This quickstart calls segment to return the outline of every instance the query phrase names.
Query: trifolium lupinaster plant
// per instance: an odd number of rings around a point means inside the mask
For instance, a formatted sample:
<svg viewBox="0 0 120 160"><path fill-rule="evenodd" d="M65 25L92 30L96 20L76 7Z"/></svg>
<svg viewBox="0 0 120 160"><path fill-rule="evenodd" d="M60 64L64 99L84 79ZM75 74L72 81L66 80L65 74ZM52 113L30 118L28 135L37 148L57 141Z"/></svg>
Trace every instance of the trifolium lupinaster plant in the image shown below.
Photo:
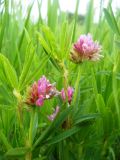
<svg viewBox="0 0 120 160"><path fill-rule="evenodd" d="M60 90L55 86L57 86L57 82L55 82L51 83L47 78L47 77L43 75L39 80L35 81L32 85L28 86L25 94L24 103L30 108L32 108L33 112L37 112L35 111L36 109L35 108L41 112L44 107L46 101L47 102L53 100L58 101L58 102L55 106L51 106L52 110L51 109L51 113L46 113L45 117L47 118L51 125L53 124L56 119L66 109L68 108L72 109L74 105L75 97L78 93L78 90L77 83L79 83L80 75L79 73L77 79L75 86L70 85L68 81L68 76L69 76L66 65L63 64L65 63L62 63L64 79L63 86ZM70 54L70 60L75 63L80 63L85 61L83 60L92 61L97 61L101 59L101 57L103 57L100 53L102 48L98 42L97 41L93 41L91 34L86 34L88 35L81 35L78 40L78 41L74 43L71 47ZM72 129L72 125L73 123L70 115L69 114L66 118L61 124L60 128L67 131L67 130ZM31 117L31 120L30 125L32 129L33 123L33 117ZM32 157L32 152L31 152L27 154L28 157ZM33 146L37 146L37 145L38 140ZM59 99L63 103L61 104L59 103ZM28 145L29 147L29 142Z"/></svg>
<svg viewBox="0 0 120 160"><path fill-rule="evenodd" d="M74 87L70 86L67 87L67 90L66 88L62 88L59 92L56 88L56 82L55 82L51 84L49 80L43 75L38 81L33 83L33 85L29 86L27 89L26 98L25 103L30 106L33 107L37 106L38 107L43 107L44 105L44 101L48 101L53 98L57 97L61 97L62 101L64 102L68 101L68 106L70 106L72 99L74 95ZM71 49L70 54L70 58L73 62L78 63L80 63L84 61L84 60L97 61L101 59L101 57L103 57L100 53L102 48L99 43L98 41L94 41L91 34L86 34L88 35L81 35L78 40L78 41L74 43ZM53 121L54 119L60 111L61 110L62 110L61 106L57 105L52 114L47 116L49 120Z"/></svg>
<svg viewBox="0 0 120 160"><path fill-rule="evenodd" d="M77 108L76 101L76 96L78 93L78 85L80 78L80 74L78 74L76 81L74 85L69 81L69 71L68 67L64 62L64 60L60 60L57 62L61 70L60 70L63 80L61 88L57 88L57 82L48 79L47 75L43 75L37 80L33 81L33 83L26 86L26 90L20 92L14 89L13 93L17 100L17 118L18 118L20 134L22 143L21 144L26 146L23 148L17 148L17 152L20 151L20 154L24 155L26 160L32 160L32 157L34 157L34 153L37 149L45 144L44 150L47 148L45 147L63 140L64 142L64 137L67 138L80 130L78 123L84 122L84 119L77 120L79 117L73 115L77 113L73 110ZM81 35L77 42L72 45L69 53L70 59L69 63L73 65L81 64L80 68L84 60L91 61L96 61L100 60L102 56L100 53L102 48L97 41L94 42L91 35L87 34L88 35ZM27 119L28 123L24 118L25 109L26 109ZM25 129L25 123L29 124L29 128ZM50 109L48 112L46 105L49 104ZM41 115L44 117L41 123ZM11 148L7 155L11 154ZM39 156L41 155L41 150L40 149ZM54 102L51 106L51 101ZM88 119L91 119L91 117L87 117ZM39 126L37 125L40 120ZM28 129L27 134L25 131ZM44 113L42 111L46 109ZM74 117L76 118L76 123L74 118ZM53 135L53 140L52 138Z"/></svg>
<svg viewBox="0 0 120 160"><path fill-rule="evenodd" d="M110 0L107 5L107 8L104 8L104 1L101 0L100 7L99 21L94 21L94 16L95 12L94 7L95 0L89 1L85 16L78 15L83 2L79 0L72 0L76 5L74 13L64 12L61 6L60 0L45 0L48 2L46 7L47 15L43 19L42 12L42 8L44 5L44 1L40 0L28 4L28 8L21 6L24 1L16 0L18 1L2 0L0 3L0 67L0 160L91 160L116 160L120 159L120 73L120 40L119 9L114 13L113 7L114 1ZM36 4L39 13L34 22L32 13ZM25 15L22 8L26 8Z"/></svg>

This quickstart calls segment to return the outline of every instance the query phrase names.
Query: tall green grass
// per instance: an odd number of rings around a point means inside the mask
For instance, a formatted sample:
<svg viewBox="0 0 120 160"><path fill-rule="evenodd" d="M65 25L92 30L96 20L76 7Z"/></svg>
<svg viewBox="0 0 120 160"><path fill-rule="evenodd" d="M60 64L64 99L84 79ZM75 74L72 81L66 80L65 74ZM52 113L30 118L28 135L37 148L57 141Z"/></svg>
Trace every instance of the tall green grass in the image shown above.
<svg viewBox="0 0 120 160"><path fill-rule="evenodd" d="M47 11L47 20L42 19L41 12L41 1L38 0L39 16L38 21L33 23L30 17L33 4L28 5L27 15L22 18L21 3L20 1L18 6L11 5L14 1L1 0L0 29L0 113L0 160L6 160L13 159L40 160L58 160L118 160L120 156L120 73L119 68L120 70L120 37L119 16L116 16L112 9L111 2L110 0L108 7L103 9L101 0L101 8L100 19L98 23L93 22L94 12L94 1L90 0L84 22L81 24L78 17L78 7L79 3L82 4L82 1L77 0L75 11L73 17L69 20L68 13L61 11L58 0L48 0ZM37 108L27 107L23 102L27 87L39 79L43 74L52 82L56 82L57 88L60 90L69 85L73 86L75 89L73 100L70 107L62 103L60 98L54 100L46 101L43 107ZM98 62L85 62L82 64L74 64L69 59L69 55L72 44L76 41L80 34L84 34L90 32L96 40L100 41L102 48L102 54L105 56ZM48 122L47 115L52 114L52 110L58 103L61 107L61 112L53 122ZM70 124L65 128L61 126L67 121ZM10 14L9 10L13 11Z"/></svg>

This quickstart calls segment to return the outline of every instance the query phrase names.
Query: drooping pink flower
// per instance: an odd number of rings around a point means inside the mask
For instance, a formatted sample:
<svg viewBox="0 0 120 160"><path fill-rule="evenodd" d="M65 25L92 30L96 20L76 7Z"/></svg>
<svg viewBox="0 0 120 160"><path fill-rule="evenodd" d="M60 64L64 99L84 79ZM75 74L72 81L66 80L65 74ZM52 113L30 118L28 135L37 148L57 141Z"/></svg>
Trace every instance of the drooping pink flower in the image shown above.
<svg viewBox="0 0 120 160"><path fill-rule="evenodd" d="M49 99L55 96L59 95L59 93L56 88L55 85L56 84L52 84L48 81L50 80L47 80L45 76L43 76L37 81L39 82L34 82L32 86L28 88L27 94L27 98L26 103L32 105L42 106L43 105L45 100L48 99Z"/></svg>
<svg viewBox="0 0 120 160"><path fill-rule="evenodd" d="M74 91L74 89L73 88L69 86L67 89L67 95L68 103L71 104L72 99ZM65 90L63 88L61 91L61 97L63 101L66 101L66 97Z"/></svg>
<svg viewBox="0 0 120 160"><path fill-rule="evenodd" d="M50 121L53 121L59 112L60 111L60 107L58 106L57 105L54 111L51 115L47 116Z"/></svg>
<svg viewBox="0 0 120 160"><path fill-rule="evenodd" d="M69 105L71 103L74 91L75 90L71 87L68 87L68 99Z"/></svg>
<svg viewBox="0 0 120 160"><path fill-rule="evenodd" d="M72 61L78 63L84 61L82 60L87 60L96 61L100 59L102 57L104 57L100 54L101 50L101 47L97 41L93 41L91 34L86 34L88 35L81 35L76 43L74 43L72 48L70 57Z"/></svg>

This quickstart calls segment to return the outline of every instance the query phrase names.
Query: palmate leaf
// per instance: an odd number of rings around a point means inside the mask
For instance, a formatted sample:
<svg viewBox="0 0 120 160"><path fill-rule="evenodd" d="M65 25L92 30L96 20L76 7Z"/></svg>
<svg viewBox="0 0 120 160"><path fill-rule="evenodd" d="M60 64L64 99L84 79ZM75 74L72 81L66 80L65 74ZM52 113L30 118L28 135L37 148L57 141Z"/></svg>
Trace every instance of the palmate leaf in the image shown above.
<svg viewBox="0 0 120 160"><path fill-rule="evenodd" d="M56 133L56 131L59 127L65 120L72 110L72 107L68 108L67 108L62 112L58 115L58 116L53 122L42 134L43 135L39 135L41 136L37 138L39 139L37 139L33 146L33 150L35 150L35 146L36 147L42 143L44 141L46 141L47 137L48 139L51 134L54 134L55 131Z"/></svg>
<svg viewBox="0 0 120 160"><path fill-rule="evenodd" d="M17 88L18 86L18 80L16 72L12 65L11 65L9 61L4 55L0 54L0 60L2 64L3 68L3 72L4 72L6 77L8 81L8 82L12 88Z"/></svg>
<svg viewBox="0 0 120 160"><path fill-rule="evenodd" d="M24 28L27 28L29 24L31 11L33 6L34 2L28 6L28 10L26 11L28 11L26 17L24 24L24 25L23 29L18 42L17 47L18 50L14 60L14 65L16 62L18 58L18 63L19 61L18 65L20 72L22 68L21 54L20 51L23 44L23 42L25 35L25 29Z"/></svg>
<svg viewBox="0 0 120 160"><path fill-rule="evenodd" d="M35 52L35 47L34 49L33 45L31 41L28 45L28 49L29 48L26 52L25 60L24 64L23 69L19 78L19 89L21 89L29 73L31 65L32 65L33 60Z"/></svg>
<svg viewBox="0 0 120 160"><path fill-rule="evenodd" d="M52 53L50 54L55 55L54 53L56 49L57 51L57 46L58 48L57 44L56 39L54 34L50 29L49 27L42 25L44 26L41 26L42 31L44 34L45 39L48 41L48 44L52 52ZM58 56L57 54L56 56Z"/></svg>
<svg viewBox="0 0 120 160"><path fill-rule="evenodd" d="M29 84L31 82L33 81L31 80L38 79L40 77L42 69L43 69L48 61L49 58L46 56L44 56L43 60L42 58L39 64L34 70L31 74L30 72L30 75L27 76L21 87L21 90L25 88L25 86Z"/></svg>
<svg viewBox="0 0 120 160"><path fill-rule="evenodd" d="M61 133L57 136L54 137L46 142L46 143L50 145L53 144L57 143L71 136L79 131L80 131L81 128L80 127L76 127L76 126L68 130L63 132L64 133Z"/></svg>
<svg viewBox="0 0 120 160"><path fill-rule="evenodd" d="M43 47L45 49L46 53L50 55L51 54L51 50L48 45L41 33L37 32L38 38L40 43Z"/></svg>
<svg viewBox="0 0 120 160"><path fill-rule="evenodd" d="M52 32L49 27L45 26L41 26L42 32L44 33L44 37L40 32L37 32L38 38L39 41L43 48L45 52L49 57L49 59L53 65L57 70L60 70L60 68L59 64L60 60L58 56L60 55L59 52L58 47L55 40L55 36ZM47 38L47 42L46 40Z"/></svg>

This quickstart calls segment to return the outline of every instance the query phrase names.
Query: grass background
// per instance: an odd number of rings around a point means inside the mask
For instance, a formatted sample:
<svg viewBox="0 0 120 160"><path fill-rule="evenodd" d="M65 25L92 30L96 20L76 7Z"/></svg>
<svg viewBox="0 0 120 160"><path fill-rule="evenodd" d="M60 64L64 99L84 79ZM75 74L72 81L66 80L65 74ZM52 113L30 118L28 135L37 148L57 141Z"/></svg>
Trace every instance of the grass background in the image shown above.
<svg viewBox="0 0 120 160"><path fill-rule="evenodd" d="M42 19L41 14L41 5L38 0L39 14L39 18L37 22L33 23L30 18L32 4L28 6L27 14L23 19L21 8L21 2L18 6L13 5L13 1L1 0L0 29L0 114L0 159L31 159L29 153L32 153L32 159L48 159L52 160L56 159L65 160L97 160L119 160L120 154L120 71L119 73L120 59L119 53L120 46L119 11L115 14L112 10L111 2L110 0L107 8L103 8L101 0L101 9L99 22L96 25L93 21L94 13L93 5L94 1L92 0L89 1L88 9L84 21L81 22L77 15L79 0L76 1L76 7L74 15L70 18L68 14L60 10L58 0L48 1L47 16L47 20ZM53 100L46 101L43 108L36 108L37 112L22 104L21 99L24 99L27 86L31 85L35 81L39 79L43 74L52 82L56 82L56 86L60 90L64 87L65 83L74 87L75 91L72 104L70 109L66 108L59 97ZM72 44L76 41L81 34L86 34L91 33L94 39L99 41L102 46L102 54L105 57L98 62L85 62L82 64L73 64L69 59L69 55ZM50 123L47 119L46 115L50 114L52 110L58 103L61 107L62 113L57 118L54 123ZM71 127L65 130L59 126L69 117L71 120ZM19 117L19 109L21 108L22 126ZM31 125L31 117L33 117ZM59 10L59 15L57 14Z"/></svg>

